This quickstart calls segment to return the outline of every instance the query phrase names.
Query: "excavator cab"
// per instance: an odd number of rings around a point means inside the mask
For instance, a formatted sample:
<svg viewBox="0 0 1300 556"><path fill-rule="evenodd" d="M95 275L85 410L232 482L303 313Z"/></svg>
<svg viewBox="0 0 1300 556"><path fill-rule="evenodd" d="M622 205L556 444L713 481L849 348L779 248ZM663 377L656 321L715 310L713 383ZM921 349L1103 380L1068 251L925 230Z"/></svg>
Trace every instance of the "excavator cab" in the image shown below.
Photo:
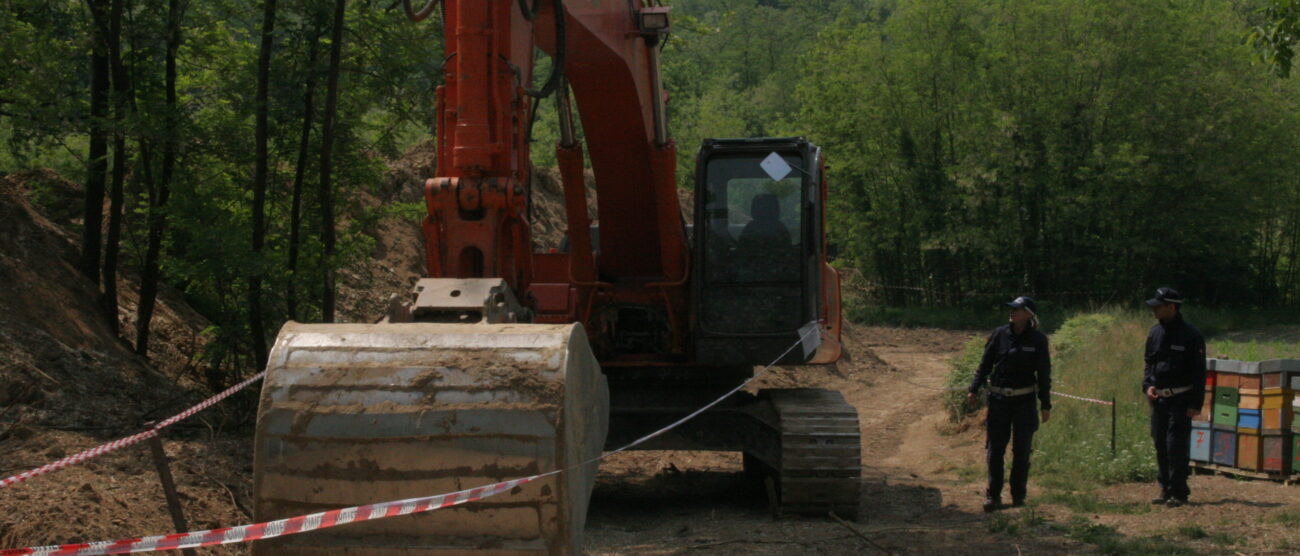
<svg viewBox="0 0 1300 556"><path fill-rule="evenodd" d="M791 350L779 361L785 365L809 362L821 338L806 327L816 326L822 311L824 186L820 148L804 138L761 138L757 139L705 139L698 155L695 211L693 300L696 359L709 365L754 365L772 362L796 340L804 337L802 349Z"/></svg>

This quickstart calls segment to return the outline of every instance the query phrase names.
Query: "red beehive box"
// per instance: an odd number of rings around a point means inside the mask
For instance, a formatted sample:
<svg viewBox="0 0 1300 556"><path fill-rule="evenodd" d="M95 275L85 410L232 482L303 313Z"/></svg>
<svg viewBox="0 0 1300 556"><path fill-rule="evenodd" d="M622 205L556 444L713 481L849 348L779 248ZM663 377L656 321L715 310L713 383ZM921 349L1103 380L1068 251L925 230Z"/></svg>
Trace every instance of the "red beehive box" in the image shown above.
<svg viewBox="0 0 1300 556"><path fill-rule="evenodd" d="M1291 456L1290 452L1291 444L1288 437L1280 435L1267 435L1262 438L1262 461L1264 471L1279 473L1291 473Z"/></svg>
<svg viewBox="0 0 1300 556"><path fill-rule="evenodd" d="M1207 390L1213 388L1216 384L1216 371L1206 371L1206 384Z"/></svg>

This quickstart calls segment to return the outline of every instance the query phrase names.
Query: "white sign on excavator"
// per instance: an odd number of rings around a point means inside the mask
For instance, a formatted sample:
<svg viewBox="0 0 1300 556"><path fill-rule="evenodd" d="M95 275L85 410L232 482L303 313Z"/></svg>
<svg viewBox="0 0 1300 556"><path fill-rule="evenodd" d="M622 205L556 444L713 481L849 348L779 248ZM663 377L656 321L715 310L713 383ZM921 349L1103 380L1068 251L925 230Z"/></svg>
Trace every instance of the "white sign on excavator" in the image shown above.
<svg viewBox="0 0 1300 556"><path fill-rule="evenodd" d="M785 178L792 172L793 168L776 152L772 152L769 156L764 159L760 164L762 168L772 180L779 181Z"/></svg>

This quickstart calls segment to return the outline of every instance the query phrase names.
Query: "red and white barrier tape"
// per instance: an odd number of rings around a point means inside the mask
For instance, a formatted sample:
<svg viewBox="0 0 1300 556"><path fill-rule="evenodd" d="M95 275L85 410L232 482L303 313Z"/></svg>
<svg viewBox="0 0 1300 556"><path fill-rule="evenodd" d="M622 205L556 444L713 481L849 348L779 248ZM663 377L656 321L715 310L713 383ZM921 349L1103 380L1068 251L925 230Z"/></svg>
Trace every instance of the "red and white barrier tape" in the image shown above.
<svg viewBox="0 0 1300 556"><path fill-rule="evenodd" d="M440 495L351 507L273 521L235 527L120 540L70 544L2 550L0 556L46 555L51 556L84 556L131 553L203 547L247 542L312 531L353 523L424 512L481 500L557 472L553 472Z"/></svg>
<svg viewBox="0 0 1300 556"><path fill-rule="evenodd" d="M1081 401L1109 406L1114 404L1114 402L1103 400L1078 396L1051 390L1050 395L1058 396ZM915 386L943 392L969 392L968 388L964 387L936 387L923 385L903 379L899 379L904 382Z"/></svg>
<svg viewBox="0 0 1300 556"><path fill-rule="evenodd" d="M1054 391L1050 394L1072 399L1107 406L1115 405L1115 402L1110 401L1083 397Z"/></svg>
<svg viewBox="0 0 1300 556"><path fill-rule="evenodd" d="M7 487L40 475L46 474L146 440L159 434L161 430L187 418L221 401L264 377L267 372L264 371L174 416L160 422L143 432L98 446L31 470L0 480L0 488Z"/></svg>
<svg viewBox="0 0 1300 556"><path fill-rule="evenodd" d="M619 448L571 466L539 474L450 493L346 508L249 525L129 539L0 550L0 556L89 556L170 550L248 542L329 528L351 523L430 511L484 499L545 477L556 475L596 462L634 447L677 427L722 402L760 377L820 327L811 326L799 339L774 360L751 377L710 403L660 429ZM219 395L223 397L264 376L264 372ZM159 427L139 435L133 443L156 434ZM170 424L181 419L184 413L162 423ZM220 399L215 398L203 403L210 405Z"/></svg>

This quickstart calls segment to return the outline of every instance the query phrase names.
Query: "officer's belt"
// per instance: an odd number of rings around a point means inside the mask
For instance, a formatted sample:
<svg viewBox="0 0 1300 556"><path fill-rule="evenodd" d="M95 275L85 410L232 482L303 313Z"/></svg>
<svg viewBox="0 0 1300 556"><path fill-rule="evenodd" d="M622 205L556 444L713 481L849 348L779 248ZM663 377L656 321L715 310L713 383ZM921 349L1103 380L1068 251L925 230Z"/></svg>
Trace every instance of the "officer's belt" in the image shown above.
<svg viewBox="0 0 1300 556"><path fill-rule="evenodd" d="M1157 396L1161 398L1167 398L1190 391L1193 387L1190 385L1182 387L1158 389L1156 391Z"/></svg>
<svg viewBox="0 0 1300 556"><path fill-rule="evenodd" d="M998 394L1004 397L1012 397L1035 393L1037 390L1037 386L1031 386L1017 389L989 386L988 389L990 393Z"/></svg>

